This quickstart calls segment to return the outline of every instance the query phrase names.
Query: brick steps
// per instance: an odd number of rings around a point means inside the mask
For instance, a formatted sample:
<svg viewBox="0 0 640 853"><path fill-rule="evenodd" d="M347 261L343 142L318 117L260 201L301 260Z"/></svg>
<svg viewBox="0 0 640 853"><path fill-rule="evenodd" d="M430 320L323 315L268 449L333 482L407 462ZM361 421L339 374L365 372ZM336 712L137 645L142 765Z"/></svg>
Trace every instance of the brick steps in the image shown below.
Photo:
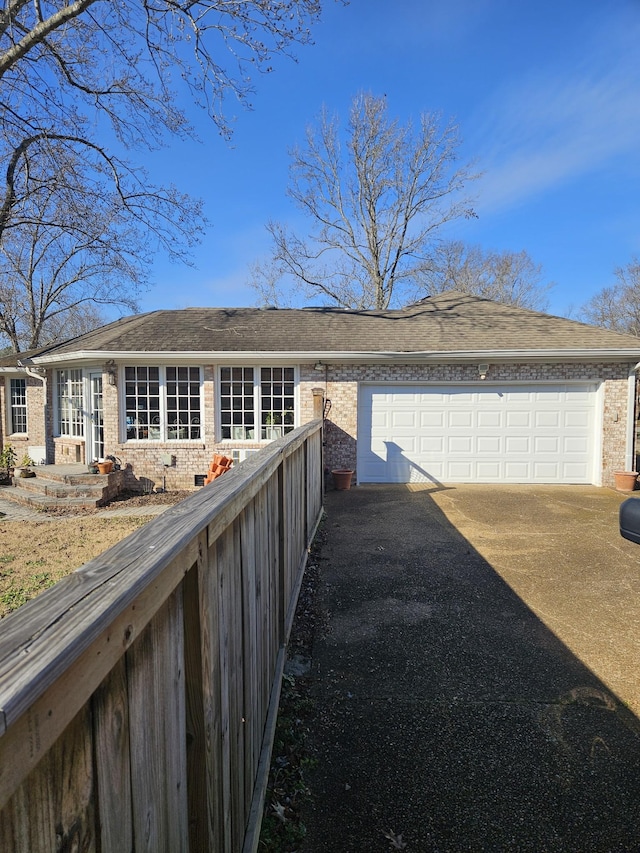
<svg viewBox="0 0 640 853"><path fill-rule="evenodd" d="M67 508L73 509L94 508L104 505L121 490L123 481L122 472L116 472L106 475L84 473L81 466L38 466L33 469L36 477L13 477L13 488L3 490L3 497L25 506L30 506L41 510Z"/></svg>

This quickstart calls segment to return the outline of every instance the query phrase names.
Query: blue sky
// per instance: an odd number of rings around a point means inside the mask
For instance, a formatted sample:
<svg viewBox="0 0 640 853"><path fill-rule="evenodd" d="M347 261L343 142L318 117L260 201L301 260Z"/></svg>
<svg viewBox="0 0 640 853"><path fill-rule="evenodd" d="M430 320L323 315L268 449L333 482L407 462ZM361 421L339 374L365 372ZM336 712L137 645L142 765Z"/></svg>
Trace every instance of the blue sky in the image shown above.
<svg viewBox="0 0 640 853"><path fill-rule="evenodd" d="M301 139L323 105L345 117L353 96L361 90L386 95L390 114L404 121L423 112L436 112L459 123L462 160L475 160L484 177L472 186L478 219L454 224L446 236L497 250L526 250L556 285L550 296L550 313L569 314L614 278L613 270L640 254L640 0L559 0L524 3L511 0L352 0L347 7L326 0L321 23L313 31L315 44L297 51L298 63L279 57L273 73L256 78L251 112L228 103L228 113L236 115L233 139L228 145L202 115L192 113L201 142L177 142L148 158L147 165L155 181L168 175L181 189L203 198L211 229L194 254L194 270L158 258L153 270L153 287L141 297L141 310L195 306L238 306L255 304L257 296L248 284L251 263L270 251L265 225L269 219L286 222L304 232L305 224L286 196L289 148Z"/></svg>

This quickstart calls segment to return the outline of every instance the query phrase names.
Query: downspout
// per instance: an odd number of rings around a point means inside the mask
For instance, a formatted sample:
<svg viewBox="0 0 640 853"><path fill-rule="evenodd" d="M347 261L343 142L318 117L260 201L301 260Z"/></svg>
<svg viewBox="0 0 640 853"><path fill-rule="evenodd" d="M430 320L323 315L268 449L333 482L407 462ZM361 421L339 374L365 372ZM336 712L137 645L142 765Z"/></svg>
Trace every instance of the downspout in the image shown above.
<svg viewBox="0 0 640 853"><path fill-rule="evenodd" d="M18 359L18 365L24 369L28 376L41 381L43 385L43 396L44 400L43 409L44 426L45 448L45 461L47 457L48 445L47 415L48 417L48 388L46 372L45 368L39 368L44 372L40 373L36 369L24 364Z"/></svg>
<svg viewBox="0 0 640 853"><path fill-rule="evenodd" d="M626 471L635 471L635 451L636 429L636 387L637 379L636 374L640 367L640 362L630 369L628 378L627 427L628 425L625 458Z"/></svg>

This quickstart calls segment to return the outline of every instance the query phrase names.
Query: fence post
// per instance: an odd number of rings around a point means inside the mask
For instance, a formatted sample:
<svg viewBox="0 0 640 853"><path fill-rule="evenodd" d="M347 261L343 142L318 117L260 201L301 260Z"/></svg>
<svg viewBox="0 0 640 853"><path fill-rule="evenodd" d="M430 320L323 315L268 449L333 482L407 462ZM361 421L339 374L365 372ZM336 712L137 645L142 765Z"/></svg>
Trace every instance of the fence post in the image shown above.
<svg viewBox="0 0 640 853"><path fill-rule="evenodd" d="M325 487L324 454L324 419L325 397L324 389L317 387L312 389L313 401L313 415L314 419L322 419L322 427L320 439L321 443L320 452L320 490L321 488L320 501L324 505Z"/></svg>

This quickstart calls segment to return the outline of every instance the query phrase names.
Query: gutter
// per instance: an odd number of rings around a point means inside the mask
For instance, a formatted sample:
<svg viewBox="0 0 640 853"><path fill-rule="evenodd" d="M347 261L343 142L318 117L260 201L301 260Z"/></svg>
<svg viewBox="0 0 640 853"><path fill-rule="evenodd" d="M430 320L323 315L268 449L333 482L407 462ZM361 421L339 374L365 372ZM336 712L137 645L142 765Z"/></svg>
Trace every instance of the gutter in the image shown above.
<svg viewBox="0 0 640 853"><path fill-rule="evenodd" d="M531 362L566 361L617 361L626 360L637 362L635 370L639 365L640 347L632 349L569 349L529 350L477 350L402 352L386 351L275 351L267 350L235 351L231 350L215 351L79 351L53 355L36 356L29 360L32 364L45 366L71 362L78 364L89 363L96 364L113 359L121 363L125 361L133 364L166 363L222 362L236 364L255 364L257 360L287 363L307 363L319 361L326 363L412 363L421 362L452 363L480 361L494 363L521 361Z"/></svg>

